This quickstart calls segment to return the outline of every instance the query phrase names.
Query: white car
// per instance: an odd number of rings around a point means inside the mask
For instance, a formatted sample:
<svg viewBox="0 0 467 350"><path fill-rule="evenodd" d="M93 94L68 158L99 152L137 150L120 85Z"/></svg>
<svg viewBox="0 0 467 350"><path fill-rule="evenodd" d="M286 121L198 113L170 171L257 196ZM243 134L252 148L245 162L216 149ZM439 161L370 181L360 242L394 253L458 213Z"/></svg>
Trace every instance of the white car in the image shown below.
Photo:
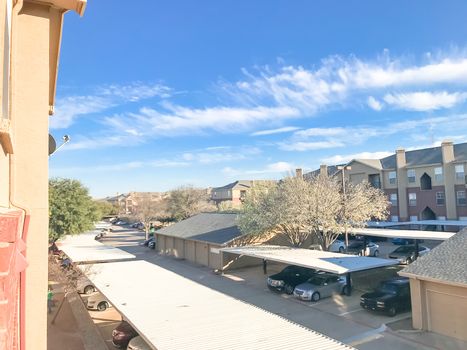
<svg viewBox="0 0 467 350"><path fill-rule="evenodd" d="M341 240L337 239L329 246L329 251L334 252L344 253L346 248L345 242Z"/></svg>
<svg viewBox="0 0 467 350"><path fill-rule="evenodd" d="M104 295L99 292L94 292L96 293L91 294L87 300L87 308L91 310L104 311L108 308L113 306L111 304Z"/></svg>
<svg viewBox="0 0 467 350"><path fill-rule="evenodd" d="M77 289L78 293L85 294L91 294L97 291L96 290L96 289L89 279L87 279L87 278L83 276L79 278L77 282Z"/></svg>

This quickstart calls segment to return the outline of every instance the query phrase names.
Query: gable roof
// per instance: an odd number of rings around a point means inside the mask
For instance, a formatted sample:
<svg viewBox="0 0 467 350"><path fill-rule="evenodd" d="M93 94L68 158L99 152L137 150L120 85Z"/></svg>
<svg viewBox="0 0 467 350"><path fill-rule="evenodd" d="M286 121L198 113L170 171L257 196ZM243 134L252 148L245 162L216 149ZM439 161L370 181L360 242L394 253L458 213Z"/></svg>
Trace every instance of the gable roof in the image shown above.
<svg viewBox="0 0 467 350"><path fill-rule="evenodd" d="M225 244L242 235L236 223L236 221L238 214L232 213L202 213L192 217L156 231L156 235L158 233L168 236L186 239L190 239L210 243L221 244Z"/></svg>
<svg viewBox="0 0 467 350"><path fill-rule="evenodd" d="M216 191L223 190L232 189L238 186L239 187L250 188L251 186L251 182L253 181L247 180L239 180L221 187L212 188L212 191Z"/></svg>
<svg viewBox="0 0 467 350"><path fill-rule="evenodd" d="M349 164L353 162L358 162L364 165L380 170L382 169L381 161L378 159L353 159Z"/></svg>
<svg viewBox="0 0 467 350"><path fill-rule="evenodd" d="M464 229L453 236L449 239L442 243L427 254L419 258L414 262L399 272L400 275L410 277L416 276L421 279L436 280L449 283L460 284L467 286L467 276L466 272L467 260L467 229Z"/></svg>

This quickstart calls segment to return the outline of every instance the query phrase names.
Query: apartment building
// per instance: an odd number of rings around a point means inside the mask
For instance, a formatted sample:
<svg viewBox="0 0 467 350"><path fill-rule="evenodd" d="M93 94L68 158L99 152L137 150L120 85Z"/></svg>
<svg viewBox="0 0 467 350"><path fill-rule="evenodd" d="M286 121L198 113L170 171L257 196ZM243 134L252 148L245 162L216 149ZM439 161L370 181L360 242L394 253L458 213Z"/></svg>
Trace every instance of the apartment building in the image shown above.
<svg viewBox="0 0 467 350"><path fill-rule="evenodd" d="M391 204L390 211L390 221L443 220L467 220L466 180L467 158L467 143L455 144L449 141L444 141L440 147L429 148L407 151L398 148L393 155L380 159L355 159L346 164L329 166L323 165L318 169L303 176L309 177L319 173L342 178L343 172L346 180L355 184L366 180L375 187L380 188L386 193Z"/></svg>
<svg viewBox="0 0 467 350"><path fill-rule="evenodd" d="M2 50L0 57L0 78L2 82L0 89L0 201L0 350L45 350L47 346L47 311L46 298L48 279L48 192L49 118L54 112L55 97L62 29L64 14L71 10L83 15L86 4L86 0L26 0L20 1L0 0L0 46Z"/></svg>
<svg viewBox="0 0 467 350"><path fill-rule="evenodd" d="M106 201L117 207L119 211L119 215L132 215L136 213L139 205L144 202L150 201L151 202L156 202L168 197L169 194L164 192L130 192L125 194L117 194L116 196L103 198L103 201Z"/></svg>

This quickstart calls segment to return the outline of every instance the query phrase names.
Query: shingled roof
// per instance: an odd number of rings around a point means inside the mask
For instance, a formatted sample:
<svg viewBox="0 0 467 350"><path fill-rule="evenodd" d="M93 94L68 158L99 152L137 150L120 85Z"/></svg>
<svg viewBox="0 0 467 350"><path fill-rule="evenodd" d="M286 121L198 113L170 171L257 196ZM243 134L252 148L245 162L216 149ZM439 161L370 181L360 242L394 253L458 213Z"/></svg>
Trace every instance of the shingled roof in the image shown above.
<svg viewBox="0 0 467 350"><path fill-rule="evenodd" d="M466 271L467 263L467 229L464 229L449 239L442 243L427 254L419 258L414 262L399 272L400 275L410 277L415 276L420 279L435 280L452 284L459 284L467 286L467 275Z"/></svg>
<svg viewBox="0 0 467 350"><path fill-rule="evenodd" d="M242 234L236 224L237 214L229 213L202 213L192 217L156 231L156 233L162 234L168 236L205 242L219 244L225 244L242 235Z"/></svg>

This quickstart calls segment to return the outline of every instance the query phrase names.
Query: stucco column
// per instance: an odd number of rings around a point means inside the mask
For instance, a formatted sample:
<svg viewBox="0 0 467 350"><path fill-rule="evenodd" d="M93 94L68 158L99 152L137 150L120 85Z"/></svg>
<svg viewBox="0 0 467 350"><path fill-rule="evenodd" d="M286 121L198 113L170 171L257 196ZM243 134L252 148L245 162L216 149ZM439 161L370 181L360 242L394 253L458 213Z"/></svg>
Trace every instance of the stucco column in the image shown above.
<svg viewBox="0 0 467 350"><path fill-rule="evenodd" d="M12 157L11 199L13 205L28 209L30 216L30 223L27 244L27 258L29 265L26 271L25 296L25 332L22 336L26 339L25 349L40 350L47 348L47 309L46 305L48 264L47 255L48 233L48 137L49 105L49 65L50 7L25 2L19 11L19 4L14 8L12 20L11 88L11 119L14 144L14 153Z"/></svg>
<svg viewBox="0 0 467 350"><path fill-rule="evenodd" d="M455 160L454 153L453 143L449 141L443 141L441 145L442 156L443 164L443 168L445 192L446 214L446 218L449 220L457 220L457 211L455 189L455 167L453 161Z"/></svg>
<svg viewBox="0 0 467 350"><path fill-rule="evenodd" d="M398 193L399 220L402 221L408 221L408 209L407 186L408 181L407 178L406 162L405 151L404 149L396 149L396 165Z"/></svg>

